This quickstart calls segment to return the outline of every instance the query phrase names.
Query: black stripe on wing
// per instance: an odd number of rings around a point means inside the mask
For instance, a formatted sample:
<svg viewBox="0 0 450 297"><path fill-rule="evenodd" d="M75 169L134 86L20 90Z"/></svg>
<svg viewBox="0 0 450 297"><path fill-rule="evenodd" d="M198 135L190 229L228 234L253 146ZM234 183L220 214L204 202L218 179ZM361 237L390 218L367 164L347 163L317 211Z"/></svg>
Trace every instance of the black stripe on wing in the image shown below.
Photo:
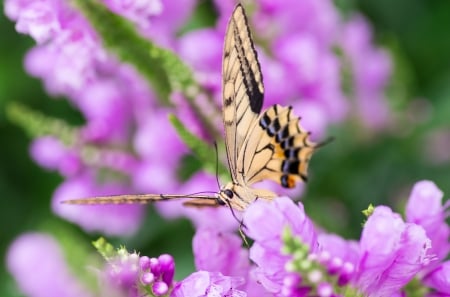
<svg viewBox="0 0 450 297"><path fill-rule="evenodd" d="M263 79L261 70L254 44L252 40L247 18L244 9L239 3L235 9L233 15L235 43L235 48L238 54L240 65L240 69L248 98L250 106L252 112L259 114L261 111L263 103L264 92Z"/></svg>
<svg viewBox="0 0 450 297"><path fill-rule="evenodd" d="M259 149L255 151L255 155L251 162L250 169L247 175L249 184L265 179L271 179L282 185L283 187L290 188L294 187L297 181L307 181L307 170L310 159L317 145L309 140L309 132L303 130L299 124L299 118L293 117L291 107L283 107L276 105L267 110L260 116L258 125L263 131L263 136L260 142L263 146ZM258 155L266 154L265 158L258 158ZM264 164L257 163L264 159Z"/></svg>

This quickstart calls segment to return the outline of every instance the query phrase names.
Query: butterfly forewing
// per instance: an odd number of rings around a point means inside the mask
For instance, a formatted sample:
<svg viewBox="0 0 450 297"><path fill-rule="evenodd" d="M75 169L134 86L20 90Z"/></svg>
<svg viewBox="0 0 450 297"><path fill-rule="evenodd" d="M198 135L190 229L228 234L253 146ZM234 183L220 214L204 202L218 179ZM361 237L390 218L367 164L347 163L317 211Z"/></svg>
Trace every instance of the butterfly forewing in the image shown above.
<svg viewBox="0 0 450 297"><path fill-rule="evenodd" d="M138 194L136 195L115 195L107 196L95 197L80 199L75 199L63 201L63 203L68 204L147 204L153 202L167 200L179 199L186 198L190 198L195 199L198 205L203 200L207 205L217 204L217 199L215 196L207 195L180 195L148 194Z"/></svg>
<svg viewBox="0 0 450 297"><path fill-rule="evenodd" d="M232 178L235 183L242 182L239 178L236 165L239 153L242 149L242 144L251 132L250 128L257 119L261 110L263 102L264 90L260 67L251 37L245 14L242 6L238 5L235 9L228 25L225 37L222 72L223 78L223 117L225 129L225 140L229 167Z"/></svg>

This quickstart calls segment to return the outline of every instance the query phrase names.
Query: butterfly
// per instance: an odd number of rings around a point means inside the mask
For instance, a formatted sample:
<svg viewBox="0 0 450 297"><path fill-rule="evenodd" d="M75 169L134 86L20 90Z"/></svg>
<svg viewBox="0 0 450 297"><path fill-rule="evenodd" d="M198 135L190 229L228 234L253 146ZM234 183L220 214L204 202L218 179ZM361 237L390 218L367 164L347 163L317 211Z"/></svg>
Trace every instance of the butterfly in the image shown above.
<svg viewBox="0 0 450 297"><path fill-rule="evenodd" d="M275 105L261 112L264 98L264 89L262 73L244 9L239 3L235 8L227 26L224 44L222 72L223 96L223 120L225 132L225 141L228 165L231 176L231 182L221 187L215 195L174 195L152 194L108 196L64 201L69 204L109 204L144 203L172 199L190 198L185 204L192 206L215 206L226 205L232 209L242 211L250 204L257 199L273 199L278 196L270 190L251 188L253 184L266 179L272 180L286 188L293 188L298 182L307 180L307 171L309 162L313 152L324 143L314 143L309 139L310 133L304 130L299 123L300 119L292 114L292 107L286 107Z"/></svg>

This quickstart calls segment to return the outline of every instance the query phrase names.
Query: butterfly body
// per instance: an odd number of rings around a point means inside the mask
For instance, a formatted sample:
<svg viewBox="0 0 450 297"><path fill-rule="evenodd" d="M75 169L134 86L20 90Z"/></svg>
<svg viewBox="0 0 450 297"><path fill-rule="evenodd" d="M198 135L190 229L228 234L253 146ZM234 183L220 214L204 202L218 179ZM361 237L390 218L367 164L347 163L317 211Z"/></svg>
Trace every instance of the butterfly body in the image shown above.
<svg viewBox="0 0 450 297"><path fill-rule="evenodd" d="M292 114L292 108L275 105L261 112L263 104L264 88L262 74L243 7L238 3L229 22L225 36L222 71L223 101L223 118L228 165L231 177L231 182L222 187L215 195L159 195L153 194L100 197L88 199L78 199L66 201L73 204L122 203L145 203L170 199L191 198L185 204L195 206L213 206L226 205L237 210L243 210L257 199L274 199L276 194L268 190L251 188L253 184L266 179L272 180L286 188L292 188L300 181L306 181L308 164L311 156L319 145L310 141L308 132L301 128L299 123L300 119Z"/></svg>

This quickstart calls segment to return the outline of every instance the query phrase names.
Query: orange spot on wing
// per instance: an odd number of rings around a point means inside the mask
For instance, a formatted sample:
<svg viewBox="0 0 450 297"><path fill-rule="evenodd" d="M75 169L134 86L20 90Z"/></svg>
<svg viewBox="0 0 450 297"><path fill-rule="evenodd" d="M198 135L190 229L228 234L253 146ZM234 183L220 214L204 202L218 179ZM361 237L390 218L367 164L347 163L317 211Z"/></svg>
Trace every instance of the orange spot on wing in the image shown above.
<svg viewBox="0 0 450 297"><path fill-rule="evenodd" d="M284 150L279 143L274 142L273 145L274 143L274 154L275 158L278 158L285 159L284 152Z"/></svg>

